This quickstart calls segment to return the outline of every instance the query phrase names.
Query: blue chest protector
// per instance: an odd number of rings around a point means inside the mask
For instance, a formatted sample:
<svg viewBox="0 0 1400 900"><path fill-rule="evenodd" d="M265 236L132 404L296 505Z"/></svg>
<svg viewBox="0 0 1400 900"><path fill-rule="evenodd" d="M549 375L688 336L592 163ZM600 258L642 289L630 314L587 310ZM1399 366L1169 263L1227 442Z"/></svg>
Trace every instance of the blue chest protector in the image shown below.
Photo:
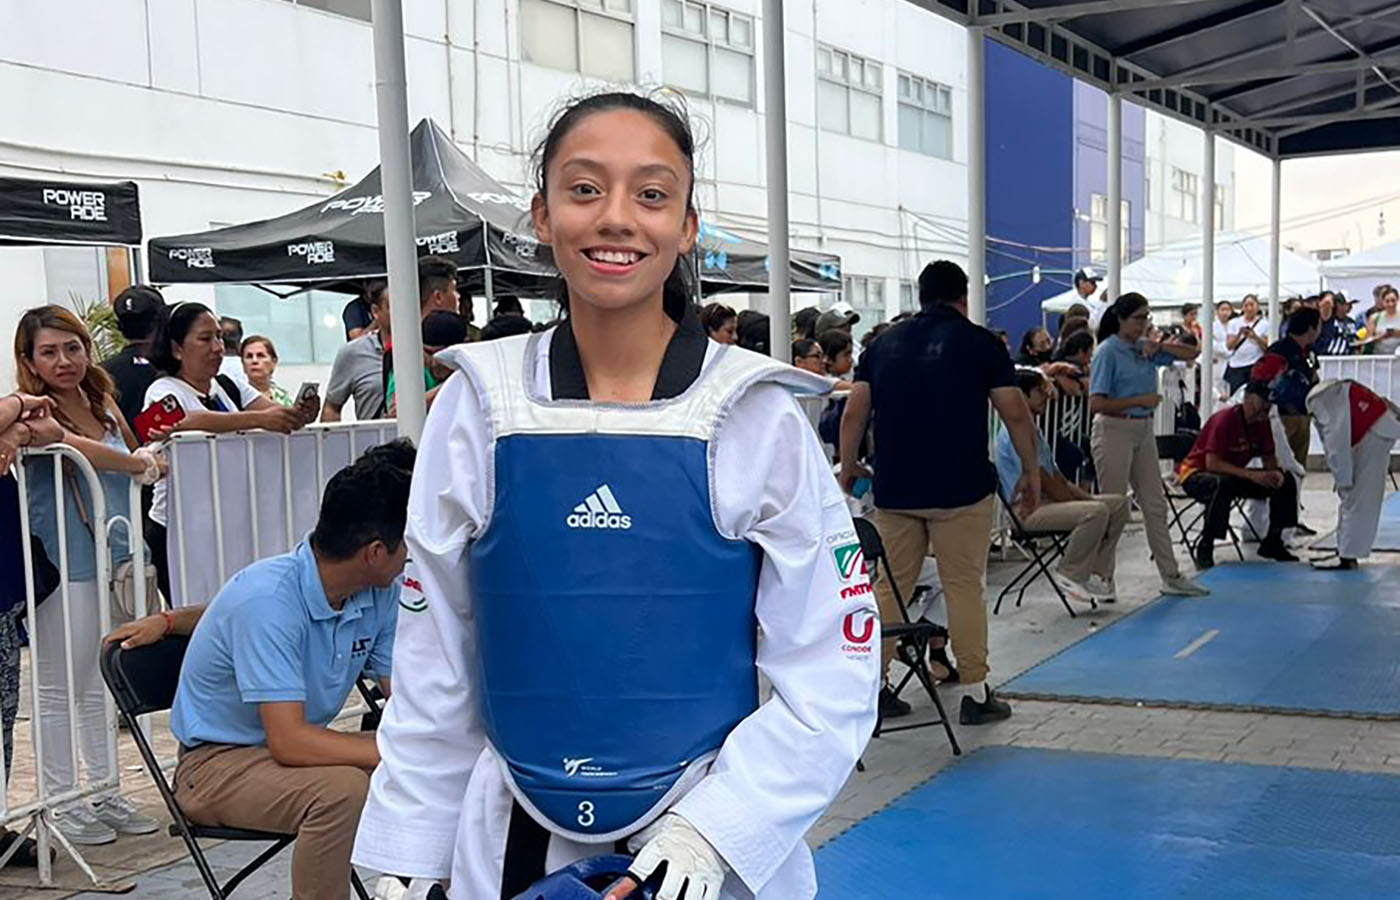
<svg viewBox="0 0 1400 900"><path fill-rule="evenodd" d="M786 377L768 360L743 352L722 351L686 393L672 401L625 407L535 397L529 372L536 341L523 338L472 346L464 355L464 369L485 401L494 432L493 508L488 523L469 549L484 727L517 801L544 828L575 840L601 842L632 834L664 811L705 773L727 735L758 706L755 603L761 556L757 546L721 535L714 517L711 437L735 397L755 381Z"/></svg>

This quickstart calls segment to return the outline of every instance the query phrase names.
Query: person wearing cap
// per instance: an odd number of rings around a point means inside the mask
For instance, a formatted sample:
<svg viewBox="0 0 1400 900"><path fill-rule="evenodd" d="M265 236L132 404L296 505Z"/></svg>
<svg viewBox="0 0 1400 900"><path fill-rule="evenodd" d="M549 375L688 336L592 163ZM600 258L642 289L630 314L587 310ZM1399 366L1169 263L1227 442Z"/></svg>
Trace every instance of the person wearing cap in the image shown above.
<svg viewBox="0 0 1400 900"><path fill-rule="evenodd" d="M815 336L819 340L822 334L830 330L840 330L851 334L852 327L860 321L860 315L847 303L843 301L837 303L831 308L820 314L816 321L815 328Z"/></svg>
<svg viewBox="0 0 1400 900"><path fill-rule="evenodd" d="M1359 560L1371 554L1377 533L1391 453L1400 436L1400 407L1353 380L1324 380L1309 392L1306 403L1321 436L1324 453L1340 500L1337 531L1337 559L1329 563L1313 563L1316 568L1331 570L1356 569Z"/></svg>
<svg viewBox="0 0 1400 900"><path fill-rule="evenodd" d="M764 355L770 355L770 319L767 315L751 310L745 310L738 313L737 320L737 346Z"/></svg>
<svg viewBox="0 0 1400 900"><path fill-rule="evenodd" d="M148 285L133 285L120 292L113 302L119 330L127 344L123 350L99 364L111 376L115 385L118 406L129 428L135 430L134 419L143 411L146 388L160 376L150 361L151 345L161 313L165 306L164 298L157 289Z"/></svg>
<svg viewBox="0 0 1400 900"><path fill-rule="evenodd" d="M793 337L794 341L803 340L817 340L816 324L821 314L820 309L814 306L804 308L795 312L792 317Z"/></svg>
<svg viewBox="0 0 1400 900"><path fill-rule="evenodd" d="M1104 311L1108 308L1109 302L1103 295L1095 296L1099 290L1099 285L1103 278L1102 274L1091 268L1086 267L1076 271L1074 278L1075 290L1088 310L1087 316L1089 320L1091 329L1097 330Z"/></svg>
<svg viewBox="0 0 1400 900"><path fill-rule="evenodd" d="M466 320L457 313L444 310L432 310L423 318L421 332L424 360L423 373L426 403L430 408L439 387L450 375L451 370L435 359L435 354L444 349L467 341L468 331ZM386 397L390 412L396 412L396 373L389 372Z"/></svg>
<svg viewBox="0 0 1400 900"><path fill-rule="evenodd" d="M1267 499L1269 503L1269 527L1257 550L1260 557L1282 562L1298 561L1282 540L1283 529L1297 526L1298 484L1293 474L1280 468L1269 418L1273 389L1287 367L1287 361L1271 354L1253 368L1241 403L1219 409L1204 425L1191 450L1178 466L1178 478L1185 492L1206 507L1202 534L1192 552L1197 568L1204 570L1214 566L1214 543L1227 536L1230 513L1238 498ZM1247 468L1254 459L1262 461L1262 468Z"/></svg>

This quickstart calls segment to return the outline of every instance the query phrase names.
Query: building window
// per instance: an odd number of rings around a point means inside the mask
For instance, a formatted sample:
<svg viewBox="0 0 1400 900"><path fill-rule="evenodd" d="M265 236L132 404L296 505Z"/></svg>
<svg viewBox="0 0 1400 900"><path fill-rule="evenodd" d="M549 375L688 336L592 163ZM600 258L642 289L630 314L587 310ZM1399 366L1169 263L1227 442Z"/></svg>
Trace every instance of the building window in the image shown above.
<svg viewBox="0 0 1400 900"><path fill-rule="evenodd" d="M817 51L818 67L817 105L820 125L824 129L880 142L883 138L882 115L882 68L880 64L846 52L825 46L819 46Z"/></svg>
<svg viewBox="0 0 1400 900"><path fill-rule="evenodd" d="M366 22L371 22L371 0L290 0L296 5L316 9Z"/></svg>
<svg viewBox="0 0 1400 900"><path fill-rule="evenodd" d="M850 275L844 278L843 298L860 316L860 320L852 329L853 337L858 340L875 325L884 320L886 311L884 297L884 279L879 277Z"/></svg>
<svg viewBox="0 0 1400 900"><path fill-rule="evenodd" d="M520 27L523 58L528 62L616 82L629 83L634 81L634 65L632 0L520 0Z"/></svg>
<svg viewBox="0 0 1400 900"><path fill-rule="evenodd" d="M1171 171L1171 187L1172 197L1169 209L1174 218L1191 223L1200 223L1199 186L1198 175L1173 167Z"/></svg>
<svg viewBox="0 0 1400 900"><path fill-rule="evenodd" d="M1214 199L1215 219L1216 229L1223 231L1225 228L1225 189L1223 185L1216 184L1214 190Z"/></svg>
<svg viewBox="0 0 1400 900"><path fill-rule="evenodd" d="M952 139L952 112L951 89L947 86L912 75L900 73L898 77L898 140L901 148L944 159L951 159Z"/></svg>
<svg viewBox="0 0 1400 900"><path fill-rule="evenodd" d="M751 106L754 99L754 30L752 17L693 0L664 0L662 12L662 38L665 80L669 84L687 92L720 98Z"/></svg>
<svg viewBox="0 0 1400 900"><path fill-rule="evenodd" d="M1108 198L1105 194L1092 193L1091 198L1090 223L1090 258L1092 262L1103 264L1107 262L1108 242ZM1121 205L1120 242L1121 263L1126 264L1130 257L1129 239L1130 229L1130 201L1122 200Z"/></svg>
<svg viewBox="0 0 1400 900"><path fill-rule="evenodd" d="M315 290L298 293L286 298L276 297L256 287L245 285L215 285L215 308L217 315L240 319L245 335L259 334L270 338L277 347L280 365L330 364L345 341L341 314L350 297L344 294Z"/></svg>
<svg viewBox="0 0 1400 900"><path fill-rule="evenodd" d="M920 308L918 288L917 282L909 280L901 280L899 284L900 289L899 308L900 313L909 312L918 312Z"/></svg>

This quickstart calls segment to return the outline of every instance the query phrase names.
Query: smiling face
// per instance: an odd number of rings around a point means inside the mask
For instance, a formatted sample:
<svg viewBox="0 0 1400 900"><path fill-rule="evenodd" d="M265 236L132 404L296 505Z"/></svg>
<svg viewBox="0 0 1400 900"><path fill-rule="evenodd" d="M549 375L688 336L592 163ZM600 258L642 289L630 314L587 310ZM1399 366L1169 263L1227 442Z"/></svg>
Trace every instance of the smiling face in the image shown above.
<svg viewBox="0 0 1400 900"><path fill-rule="evenodd" d="M1397 307L1397 301L1400 301L1400 294L1393 290L1386 293L1382 296L1382 307L1387 314L1395 314Z"/></svg>
<svg viewBox="0 0 1400 900"><path fill-rule="evenodd" d="M87 348L80 336L72 332L48 327L39 328L34 339L32 356L25 361L33 373L38 376L52 392L61 393L76 389L82 382L88 372L89 358Z"/></svg>
<svg viewBox="0 0 1400 900"><path fill-rule="evenodd" d="M679 255L692 250L699 222L689 203L692 180L690 165L674 140L648 115L631 109L611 109L592 113L577 121L561 140L545 171L546 196L536 195L531 208L538 238L552 246L555 261L567 284L571 310L578 304L606 312L661 301L663 286Z"/></svg>
<svg viewBox="0 0 1400 900"><path fill-rule="evenodd" d="M187 381L201 381L212 379L219 370L223 355L223 342L218 321L211 313L202 313L191 325L183 341L173 346L173 354L180 363L180 376Z"/></svg>

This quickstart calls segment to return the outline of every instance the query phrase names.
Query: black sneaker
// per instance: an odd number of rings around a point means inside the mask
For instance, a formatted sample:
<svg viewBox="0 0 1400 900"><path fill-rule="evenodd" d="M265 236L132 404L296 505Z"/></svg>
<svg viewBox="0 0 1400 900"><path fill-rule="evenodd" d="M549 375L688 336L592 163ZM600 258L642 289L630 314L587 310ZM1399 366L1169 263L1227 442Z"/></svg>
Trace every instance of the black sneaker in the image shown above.
<svg viewBox="0 0 1400 900"><path fill-rule="evenodd" d="M1257 553L1262 558L1282 562L1298 562L1298 557L1291 553L1280 538L1267 538L1260 544Z"/></svg>
<svg viewBox="0 0 1400 900"><path fill-rule="evenodd" d="M1012 716L1012 708L1008 703L996 697L992 689L986 688L986 701L979 702L974 700L971 695L964 695L961 702L959 718L960 724L974 726L1004 720Z"/></svg>
<svg viewBox="0 0 1400 900"><path fill-rule="evenodd" d="M892 719L909 715L912 711L911 705L894 694L888 686L880 688L878 711L881 719Z"/></svg>
<svg viewBox="0 0 1400 900"><path fill-rule="evenodd" d="M1203 571L1212 568L1215 564L1213 553L1214 548L1212 540L1203 538L1193 547L1192 557L1197 569Z"/></svg>

